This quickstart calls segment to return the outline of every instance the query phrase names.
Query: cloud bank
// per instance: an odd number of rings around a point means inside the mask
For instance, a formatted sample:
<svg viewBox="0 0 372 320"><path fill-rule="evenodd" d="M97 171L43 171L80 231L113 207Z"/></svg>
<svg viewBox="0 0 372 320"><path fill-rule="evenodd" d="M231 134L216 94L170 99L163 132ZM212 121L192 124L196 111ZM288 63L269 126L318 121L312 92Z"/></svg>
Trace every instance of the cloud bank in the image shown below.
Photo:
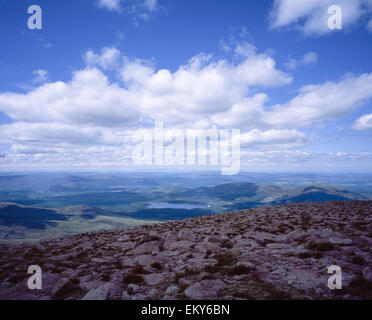
<svg viewBox="0 0 372 320"><path fill-rule="evenodd" d="M372 10L372 0L308 0L304 1L292 0L275 0L273 8L270 15L271 28L276 29L290 28L300 30L305 36L324 35L333 31L328 28L328 20L330 16L327 9L332 5L339 5L342 9L343 28L347 29L360 22L365 17L371 16Z"/></svg>
<svg viewBox="0 0 372 320"><path fill-rule="evenodd" d="M260 52L251 45L238 45L231 59L217 59L210 55L201 52L173 71L156 67L152 61L128 58L115 48L107 47L97 52L89 50L84 54L85 68L73 72L70 81L42 82L35 88L25 93L10 92L0 93L0 110L11 119L12 123L0 125L0 143L8 147L1 162L15 165L25 163L37 165L45 164L98 165L129 164L133 147L132 136L135 130L152 126L154 120L163 120L169 129L201 129L214 128L241 129L241 144L244 151L260 150L262 157L266 157L276 150L282 152L310 145L316 140L316 136L304 134L303 129L316 127L328 121L338 120L354 112L372 98L372 74L347 75L337 81L306 85L298 90L289 101L273 105L267 92L271 88L284 88L294 80L290 74L278 68L277 63L270 54ZM371 116L366 114L353 125L355 130L371 130ZM115 80L110 80L107 71L116 73ZM298 158L299 153L289 152L288 157ZM304 60L312 62L315 58L304 56ZM46 71L35 75L47 75Z"/></svg>

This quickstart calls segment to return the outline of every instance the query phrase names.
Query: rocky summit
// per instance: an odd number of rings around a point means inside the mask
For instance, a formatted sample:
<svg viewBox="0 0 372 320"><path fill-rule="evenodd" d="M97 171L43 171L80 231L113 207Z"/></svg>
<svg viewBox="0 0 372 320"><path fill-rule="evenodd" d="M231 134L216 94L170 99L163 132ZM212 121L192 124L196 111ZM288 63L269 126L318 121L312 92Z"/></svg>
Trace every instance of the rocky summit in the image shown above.
<svg viewBox="0 0 372 320"><path fill-rule="evenodd" d="M81 234L57 239L42 240L38 244L0 245L0 299L77 299L94 300L117 299L127 300L138 299L282 299L372 299L372 201L346 201L342 202L312 203L273 206L200 217L184 220L124 229ZM28 281L32 274L27 273L30 264L40 266L42 271L42 289L29 290ZM335 265L342 269L342 289L331 290L328 286L332 274L328 274L328 268Z"/></svg>

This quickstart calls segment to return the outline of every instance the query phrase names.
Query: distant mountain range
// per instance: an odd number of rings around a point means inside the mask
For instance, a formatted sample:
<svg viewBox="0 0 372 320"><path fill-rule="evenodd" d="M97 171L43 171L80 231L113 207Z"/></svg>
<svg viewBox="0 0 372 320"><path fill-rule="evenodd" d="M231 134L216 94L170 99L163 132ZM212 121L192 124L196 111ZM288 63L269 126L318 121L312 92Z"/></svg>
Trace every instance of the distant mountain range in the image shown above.
<svg viewBox="0 0 372 320"><path fill-rule="evenodd" d="M44 208L9 202L0 202L0 243L24 240L33 240L41 238L67 235L82 232L126 227L163 221L178 220L222 212L247 209L264 206L308 202L344 201L353 200L369 200L366 196L343 188L339 188L327 185L310 185L303 187L287 187L278 185L239 182L216 185L211 187L200 187L169 192L157 192L153 195L130 191L89 193L66 195L64 201L70 202L71 206L60 208ZM169 203L188 204L192 203L201 205L201 208L193 207L191 209L166 207L162 208L149 208L149 203L154 200ZM134 209L126 211L112 211L99 206L116 202L132 203ZM58 198L64 198L61 194Z"/></svg>
<svg viewBox="0 0 372 320"><path fill-rule="evenodd" d="M232 210L237 209L244 209L266 205L273 205L306 202L340 201L355 200L369 200L366 196L352 191L327 185L309 185L309 186L293 188L275 185L266 184L244 183L231 183L208 187L202 187L194 189L189 189L173 195L177 197L187 197L193 199L203 197L216 198L224 201L233 202L225 207Z"/></svg>

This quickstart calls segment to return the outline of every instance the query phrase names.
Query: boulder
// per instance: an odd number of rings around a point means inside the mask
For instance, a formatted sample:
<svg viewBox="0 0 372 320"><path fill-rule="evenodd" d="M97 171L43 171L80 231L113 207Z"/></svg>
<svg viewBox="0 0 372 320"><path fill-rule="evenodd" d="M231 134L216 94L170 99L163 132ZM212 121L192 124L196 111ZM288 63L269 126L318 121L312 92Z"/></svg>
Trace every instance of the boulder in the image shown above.
<svg viewBox="0 0 372 320"><path fill-rule="evenodd" d="M169 249L169 250L174 251L176 250L180 252L184 252L190 250L190 249L193 245L194 244L190 241L186 240L182 240L180 241L174 242L170 244Z"/></svg>
<svg viewBox="0 0 372 320"><path fill-rule="evenodd" d="M362 273L365 279L371 281L372 281L372 267L368 266L368 267L363 268Z"/></svg>
<svg viewBox="0 0 372 320"><path fill-rule="evenodd" d="M118 242L114 243L114 245L120 248L124 251L133 249L134 248L135 248L136 243L134 242L130 242L131 241L127 242Z"/></svg>
<svg viewBox="0 0 372 320"><path fill-rule="evenodd" d="M329 242L335 245L350 245L354 242L350 239L344 238L340 238L332 237L330 239L329 237Z"/></svg>
<svg viewBox="0 0 372 320"><path fill-rule="evenodd" d="M276 250L287 250L291 248L291 246L287 244L281 243L269 243L271 244L267 244L266 247L267 249Z"/></svg>
<svg viewBox="0 0 372 320"><path fill-rule="evenodd" d="M204 253L210 252L213 253L218 253L221 249L219 245L218 244L207 241L205 241L196 246L196 248L199 252Z"/></svg>
<svg viewBox="0 0 372 320"><path fill-rule="evenodd" d="M123 260L122 266L125 268L128 267L132 267L136 266L137 262L137 259L133 257L125 256Z"/></svg>
<svg viewBox="0 0 372 320"><path fill-rule="evenodd" d="M159 247L160 243L161 242L155 241L151 241L149 242L145 242L140 245L132 250L131 251L132 254L140 255L147 254L156 253L160 251Z"/></svg>
<svg viewBox="0 0 372 320"><path fill-rule="evenodd" d="M162 282L165 278L165 276L164 274L154 273L152 274L144 275L143 277L147 283L148 285L152 286L157 285Z"/></svg>
<svg viewBox="0 0 372 320"><path fill-rule="evenodd" d="M122 290L121 286L116 283L113 283L109 282L97 288L92 289L81 299L84 300L100 300L117 299L121 297L122 295Z"/></svg>
<svg viewBox="0 0 372 320"><path fill-rule="evenodd" d="M103 287L98 287L100 288L90 290L82 299L83 300L107 300L109 295L109 288L106 286L101 286Z"/></svg>
<svg viewBox="0 0 372 320"><path fill-rule="evenodd" d="M177 235L177 237L181 240L195 241L196 240L196 236L192 230L184 229L186 230L180 230Z"/></svg>
<svg viewBox="0 0 372 320"><path fill-rule="evenodd" d="M301 230L294 230L286 235L286 240L289 242L296 241L307 236L307 233Z"/></svg>
<svg viewBox="0 0 372 320"><path fill-rule="evenodd" d="M158 298L162 296L162 292L159 290L155 288L151 288L153 289L150 289L146 295L146 299L155 300L160 299Z"/></svg>
<svg viewBox="0 0 372 320"><path fill-rule="evenodd" d="M52 299L64 299L66 296L67 298L68 293L75 289L74 285L73 284L70 279L66 278L63 278L58 281L57 281L52 290Z"/></svg>
<svg viewBox="0 0 372 320"><path fill-rule="evenodd" d="M165 236L165 240L168 242L174 242L179 240L177 234L177 232L173 231L168 231Z"/></svg>
<svg viewBox="0 0 372 320"><path fill-rule="evenodd" d="M139 264L142 266L149 266L155 262L156 262L156 260L153 256L149 255L141 255L138 260Z"/></svg>
<svg viewBox="0 0 372 320"><path fill-rule="evenodd" d="M224 282L220 280L203 280L200 282L198 282L192 285L186 289L184 293L188 297L192 299L198 300L207 299L217 299L219 295L219 291L224 288L226 286Z"/></svg>
<svg viewBox="0 0 372 320"><path fill-rule="evenodd" d="M169 296L174 296L179 292L179 288L176 286L169 286L166 290L166 295Z"/></svg>

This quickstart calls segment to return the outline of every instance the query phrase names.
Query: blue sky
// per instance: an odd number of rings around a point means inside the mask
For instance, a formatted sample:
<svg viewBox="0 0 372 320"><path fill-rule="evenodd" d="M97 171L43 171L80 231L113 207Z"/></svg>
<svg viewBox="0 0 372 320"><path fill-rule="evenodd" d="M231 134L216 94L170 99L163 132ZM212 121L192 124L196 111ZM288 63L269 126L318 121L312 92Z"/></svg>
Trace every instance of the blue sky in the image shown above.
<svg viewBox="0 0 372 320"><path fill-rule="evenodd" d="M169 129L225 128L242 130L242 161L249 170L325 170L371 172L372 168L372 2L368 0L347 1L309 0L302 7L292 0L262 0L258 1L228 0L110 0L22 1L0 0L0 32L2 41L0 57L0 169L7 170L33 168L126 167L131 153L133 131L144 127L153 120L163 120ZM327 25L328 7L336 3L342 8L343 30L330 30ZM42 8L43 30L29 30L27 8L35 3Z"/></svg>

